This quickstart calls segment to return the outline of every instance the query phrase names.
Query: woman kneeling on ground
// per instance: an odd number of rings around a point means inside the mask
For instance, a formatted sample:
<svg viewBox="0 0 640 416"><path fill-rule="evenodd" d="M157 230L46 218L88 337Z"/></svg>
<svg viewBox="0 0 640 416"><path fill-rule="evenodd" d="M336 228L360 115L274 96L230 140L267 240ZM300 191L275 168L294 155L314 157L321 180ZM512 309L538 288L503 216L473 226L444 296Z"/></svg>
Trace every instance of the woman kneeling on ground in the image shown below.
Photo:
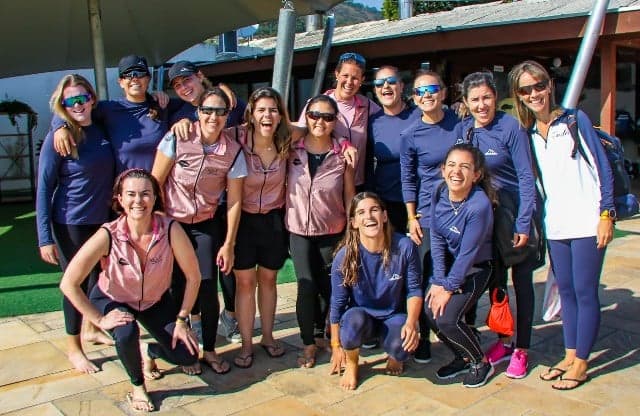
<svg viewBox="0 0 640 416"><path fill-rule="evenodd" d="M363 342L381 336L383 348L389 355L386 370L387 375L400 375L403 370L403 363L417 347L419 339L417 323L422 305L421 272L418 250L409 238L397 233L393 233L384 204L375 193L363 192L356 195L351 202L349 212L349 228L340 244L332 266L331 279L332 290L330 311L332 355L331 360L331 374L339 371L346 362L346 370L340 383L345 390L353 390L357 387L359 350Z"/></svg>
<svg viewBox="0 0 640 416"><path fill-rule="evenodd" d="M113 209L121 214L119 218L102 226L81 248L67 267L60 286L64 294L86 319L113 336L118 356L129 376L133 389L126 397L133 411L154 411L154 406L146 392L145 379L156 379L162 376L155 363L157 357L177 365L193 366L198 360L198 344L195 335L189 328L186 321L198 292L200 277L197 259L188 237L180 226L171 219L158 212L163 210L160 189L156 180L144 169L132 169L124 172L117 178L114 186ZM169 293L174 257L182 269L186 279L186 288L183 302L177 317L173 299ZM99 261L102 268L98 281L87 298L80 284ZM141 350L139 342L140 333L137 321L143 324L151 336L157 340L159 344L149 344Z"/></svg>

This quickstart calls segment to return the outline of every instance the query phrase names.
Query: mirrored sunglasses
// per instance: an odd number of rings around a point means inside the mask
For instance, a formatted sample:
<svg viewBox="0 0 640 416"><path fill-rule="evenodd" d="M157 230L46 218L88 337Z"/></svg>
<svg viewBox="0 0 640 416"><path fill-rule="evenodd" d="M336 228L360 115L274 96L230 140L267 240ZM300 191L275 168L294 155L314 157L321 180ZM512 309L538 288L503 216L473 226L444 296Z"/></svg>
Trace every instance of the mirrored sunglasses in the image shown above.
<svg viewBox="0 0 640 416"><path fill-rule="evenodd" d="M397 77L393 76L389 76L389 77L372 80L375 87L382 87L385 83L385 82L389 84L389 85L393 85L397 84L398 80Z"/></svg>
<svg viewBox="0 0 640 416"><path fill-rule="evenodd" d="M149 72L133 70L127 72L120 75L120 78L126 79L141 78L148 76L149 76Z"/></svg>
<svg viewBox="0 0 640 416"><path fill-rule="evenodd" d="M62 104L63 106L68 108L72 107L77 104L82 105L83 105L90 101L92 97L88 94L83 94L79 95L66 98L62 100Z"/></svg>
<svg viewBox="0 0 640 416"><path fill-rule="evenodd" d="M228 108L221 107L199 106L198 109L200 112L206 115L210 115L214 114L217 116L223 116L227 115L229 112Z"/></svg>
<svg viewBox="0 0 640 416"><path fill-rule="evenodd" d="M545 90L547 88L548 84L548 80L544 80L534 84L520 87L517 90L518 95L524 96L526 95L530 95L534 89L537 92L541 92Z"/></svg>
<svg viewBox="0 0 640 416"><path fill-rule="evenodd" d="M339 63L352 60L361 65L364 66L366 65L366 59L361 55L357 53L351 52L347 52L349 53L344 53L338 58Z"/></svg>
<svg viewBox="0 0 640 416"><path fill-rule="evenodd" d="M324 113L316 111L307 111L306 114L307 117L313 120L316 120L321 119L327 122L332 122L336 120L336 114L330 113Z"/></svg>
<svg viewBox="0 0 640 416"><path fill-rule="evenodd" d="M432 84L434 85L428 85L417 87L413 89L413 93L417 96L422 96L426 94L424 93L428 93L431 95L438 93L441 89L440 85L436 84Z"/></svg>

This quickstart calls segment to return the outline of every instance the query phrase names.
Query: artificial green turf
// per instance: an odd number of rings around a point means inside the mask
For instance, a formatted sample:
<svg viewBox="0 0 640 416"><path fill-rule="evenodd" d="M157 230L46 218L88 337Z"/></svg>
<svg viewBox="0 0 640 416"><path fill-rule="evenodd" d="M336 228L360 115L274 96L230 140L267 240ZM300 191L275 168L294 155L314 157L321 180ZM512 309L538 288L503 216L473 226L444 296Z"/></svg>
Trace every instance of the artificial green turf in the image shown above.
<svg viewBox="0 0 640 416"><path fill-rule="evenodd" d="M58 288L61 273L59 268L45 263L40 259L37 243L34 206L30 202L19 204L0 204L0 317L55 311L61 309L62 296ZM279 272L277 283L282 283L296 281L291 261L289 259Z"/></svg>

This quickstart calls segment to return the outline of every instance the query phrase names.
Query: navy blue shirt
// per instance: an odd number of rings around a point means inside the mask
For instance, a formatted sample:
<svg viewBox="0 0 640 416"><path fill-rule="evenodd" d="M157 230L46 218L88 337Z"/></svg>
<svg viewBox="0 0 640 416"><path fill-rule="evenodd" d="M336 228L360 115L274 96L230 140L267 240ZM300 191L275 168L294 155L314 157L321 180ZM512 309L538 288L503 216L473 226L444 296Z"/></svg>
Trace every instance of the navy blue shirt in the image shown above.
<svg viewBox="0 0 640 416"><path fill-rule="evenodd" d="M344 277L340 269L344 260L345 248L340 249L333 260L331 275L332 292L330 306L330 320L332 324L339 323L340 319L346 310L350 307L358 306L364 308L369 315L379 319L384 319L398 313L406 313L407 298L424 296L421 286L422 276L420 259L417 248L410 239L398 233L394 233L391 243L391 257L388 267L384 268L382 253L370 253L361 244L359 245L360 265L357 283L352 287L343 285Z"/></svg>
<svg viewBox="0 0 640 416"><path fill-rule="evenodd" d="M373 151L370 159L367 164L367 188L375 192L386 201L403 202L401 180L400 155L402 150L400 133L417 121L421 115L421 111L416 106L409 106L394 116L386 114L381 110L369 117L369 133L368 138Z"/></svg>
<svg viewBox="0 0 640 416"><path fill-rule="evenodd" d="M99 101L97 107L92 113L93 120L104 125L111 143L116 163L116 175L127 169L134 168L141 168L151 171L155 157L155 152L160 141L168 129L167 111L160 109L156 119L150 117L150 110L153 98L141 103L134 103L122 98L114 101ZM55 131L65 123L62 119L54 115L52 122L52 127Z"/></svg>
<svg viewBox="0 0 640 416"><path fill-rule="evenodd" d="M433 262L433 276L429 282L441 286L450 291L455 291L463 285L466 277L472 272L472 265L492 259L493 206L481 187L475 186L462 204L456 203L457 213L455 212L449 199L447 185L440 188L436 187L433 197L430 232L431 237L431 254ZM452 267L447 267L447 257L453 257Z"/></svg>
<svg viewBox="0 0 640 416"><path fill-rule="evenodd" d="M515 118L499 110L490 124L484 127L474 128L474 121L472 117L466 118L460 125L460 136L465 143L470 140L471 144L480 149L485 156L486 165L492 177L492 183L497 192L508 192L512 200L518 202L518 213L514 232L528 235L531 217L535 208L536 198L535 181L532 168L532 159L528 135Z"/></svg>
<svg viewBox="0 0 640 416"><path fill-rule="evenodd" d="M184 101L180 99L172 98L169 102L167 109L169 113L169 127L176 123L176 122L186 118L192 121L196 121L198 119L197 112L197 107L188 102ZM247 104L243 101L237 98L237 105L230 111L226 122L225 127L230 127L242 124L244 121L244 114Z"/></svg>
<svg viewBox="0 0 640 416"><path fill-rule="evenodd" d="M402 151L401 156L401 175L403 199L405 203L416 202L416 213L421 215L419 222L422 228L429 228L430 223L432 188L441 181L442 177L440 169L448 151L457 142L459 133L457 127L460 121L454 111L446 110L442 120L435 124L428 124L419 119L401 134Z"/></svg>
<svg viewBox="0 0 640 416"><path fill-rule="evenodd" d="M78 160L74 159L70 156L62 157L53 148L53 131L48 133L43 143L39 159L36 205L38 240L39 246L54 244L51 228L51 223L78 225L90 225L101 224L108 221L114 178L114 159L111 147L102 128L93 124L83 128L85 136L78 147Z"/></svg>

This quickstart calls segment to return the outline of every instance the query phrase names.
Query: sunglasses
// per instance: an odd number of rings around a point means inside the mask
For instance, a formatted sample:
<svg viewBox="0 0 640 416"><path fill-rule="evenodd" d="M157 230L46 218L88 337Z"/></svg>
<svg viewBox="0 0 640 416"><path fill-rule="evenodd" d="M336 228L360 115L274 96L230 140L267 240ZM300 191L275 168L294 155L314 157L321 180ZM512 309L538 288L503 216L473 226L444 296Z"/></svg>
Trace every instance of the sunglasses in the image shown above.
<svg viewBox="0 0 640 416"><path fill-rule="evenodd" d="M517 94L521 96L523 96L530 95L534 89L537 92L541 92L545 90L549 84L548 80L544 80L534 84L525 86L522 86L517 89Z"/></svg>
<svg viewBox="0 0 640 416"><path fill-rule="evenodd" d="M222 107L198 106L198 110L205 115L210 115L214 114L217 116L224 116L228 114L229 113L229 109Z"/></svg>
<svg viewBox="0 0 640 416"><path fill-rule="evenodd" d="M88 94L81 94L81 95L69 97L61 101L63 106L69 108L70 108L77 104L81 105L85 104L91 100L92 96Z"/></svg>
<svg viewBox="0 0 640 416"><path fill-rule="evenodd" d="M324 113L316 111L307 111L306 114L307 117L313 120L316 120L321 119L327 122L332 122L336 120L336 114L330 113Z"/></svg>
<svg viewBox="0 0 640 416"><path fill-rule="evenodd" d="M124 73L120 75L120 78L126 79L141 78L148 76L149 76L149 73L145 71L141 71L133 70Z"/></svg>
<svg viewBox="0 0 640 416"><path fill-rule="evenodd" d="M424 94L428 92L431 95L438 93L441 89L440 85L436 84L432 84L434 85L428 85L417 87L413 89L413 93L417 96L421 96L426 95Z"/></svg>
<svg viewBox="0 0 640 416"><path fill-rule="evenodd" d="M361 55L357 53L349 52L348 53L344 53L339 57L338 62L341 63L343 62L352 60L361 65L364 66L366 65L366 59Z"/></svg>
<svg viewBox="0 0 640 416"><path fill-rule="evenodd" d="M385 82L389 84L389 85L393 85L397 84L398 80L397 77L393 76L389 76L389 77L372 80L375 87L382 87L385 83Z"/></svg>

